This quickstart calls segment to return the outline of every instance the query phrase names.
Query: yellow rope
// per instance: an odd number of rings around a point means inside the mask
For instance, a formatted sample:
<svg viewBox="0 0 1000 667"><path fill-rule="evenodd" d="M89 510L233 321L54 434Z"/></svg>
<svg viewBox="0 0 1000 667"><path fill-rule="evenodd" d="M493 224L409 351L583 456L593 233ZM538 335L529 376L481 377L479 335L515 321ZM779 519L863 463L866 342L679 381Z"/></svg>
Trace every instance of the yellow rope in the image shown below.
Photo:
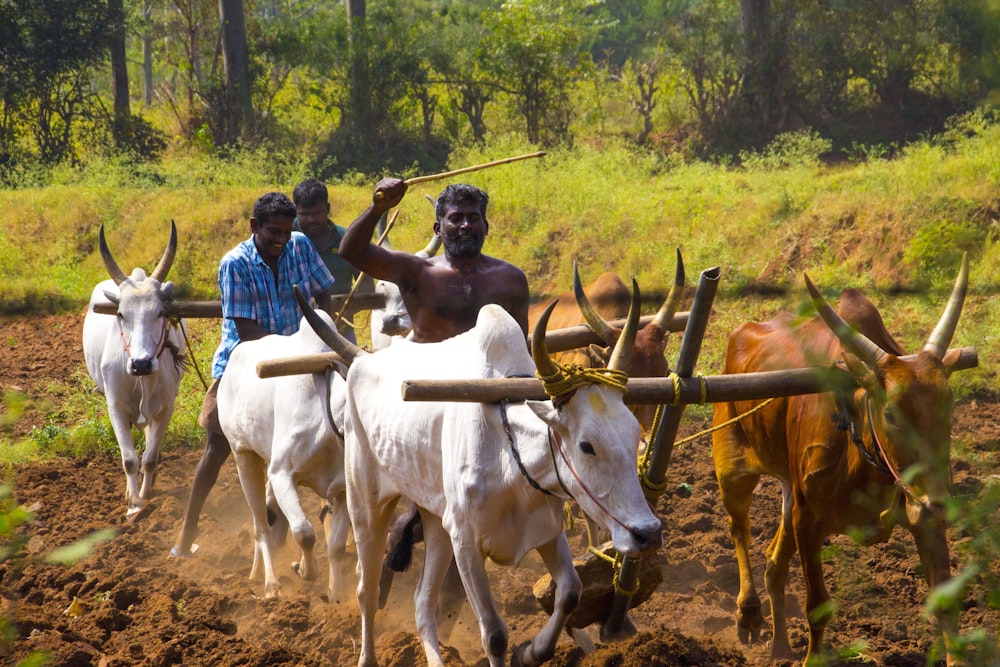
<svg viewBox="0 0 1000 667"><path fill-rule="evenodd" d="M638 593L640 589L640 584L637 579L635 588L632 590L626 590L621 587L619 582L621 567L624 559L620 552L616 552L614 559L593 546L588 546L588 551L596 556L612 565L612 583L615 591L623 596L631 597Z"/></svg>
<svg viewBox="0 0 1000 667"><path fill-rule="evenodd" d="M586 368L573 364L563 364L556 362L554 364L556 369L553 374L544 376L536 372L537 377L543 382L543 387L547 395L551 398L562 396L584 386L600 383L616 388L624 393L627 387L628 376L624 371L600 368Z"/></svg>
<svg viewBox="0 0 1000 667"><path fill-rule="evenodd" d="M691 442L704 435L710 434L729 426L758 411L777 399L777 397L772 397L767 399L753 408L739 415L711 428L703 430L688 437L675 442L675 448Z"/></svg>

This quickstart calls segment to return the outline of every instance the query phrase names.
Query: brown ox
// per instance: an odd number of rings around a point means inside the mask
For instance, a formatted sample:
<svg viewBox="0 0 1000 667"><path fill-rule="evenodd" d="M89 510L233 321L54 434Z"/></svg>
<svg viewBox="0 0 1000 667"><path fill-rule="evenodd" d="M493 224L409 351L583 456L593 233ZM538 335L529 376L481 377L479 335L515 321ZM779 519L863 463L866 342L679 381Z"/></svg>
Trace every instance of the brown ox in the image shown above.
<svg viewBox="0 0 1000 667"><path fill-rule="evenodd" d="M821 317L798 325L788 313L768 322L743 324L729 336L725 373L738 373L845 364L858 386L829 393L779 398L748 415L762 400L716 403L713 422L718 425L745 414L738 422L713 433L713 459L739 565L738 630L741 641L759 640L762 616L749 561L749 511L753 492L763 473L778 478L783 495L781 524L766 551L765 586L771 601L774 659L792 656L787 635L784 592L790 560L798 550L805 580L809 638L806 660L821 653L824 629L833 614L823 577L820 550L825 537L860 528L870 543L886 540L895 524L904 526L913 534L929 586L934 587L951 577L943 503L949 492L952 394L947 381L957 355L946 354L963 305L968 279L968 262L964 259L949 304L924 349L908 361L900 358L903 351L886 330L875 306L855 289L842 292L839 315L829 307L806 277L806 283ZM938 610L937 616L947 639L957 627L956 613Z"/></svg>
<svg viewBox="0 0 1000 667"><path fill-rule="evenodd" d="M605 347L595 345L551 355L553 359L564 364L574 364L587 368L604 368L609 364L609 354L621 334L621 329L611 326L607 320L622 319L627 315L631 294L617 274L605 272L585 288L581 284L577 268L574 262L574 291L555 297L558 301L549 322L549 330L571 327L585 323L603 340ZM665 377L669 372L665 351L669 324L677 311L682 295L685 277L681 254L678 249L675 280L667 297L652 321L638 330L626 372L631 377ZM647 404L630 406L645 433L652 427L656 406ZM533 330L542 309L536 304L528 309L529 330Z"/></svg>

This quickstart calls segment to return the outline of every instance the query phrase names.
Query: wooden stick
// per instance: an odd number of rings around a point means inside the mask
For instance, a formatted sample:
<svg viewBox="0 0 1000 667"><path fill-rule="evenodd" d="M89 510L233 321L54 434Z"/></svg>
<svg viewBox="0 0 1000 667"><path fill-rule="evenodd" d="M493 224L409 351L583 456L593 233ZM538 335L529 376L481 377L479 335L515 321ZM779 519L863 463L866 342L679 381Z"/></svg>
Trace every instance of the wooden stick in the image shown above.
<svg viewBox="0 0 1000 667"><path fill-rule="evenodd" d="M543 157L547 154L544 150L539 152L510 157L485 163L436 174L414 177L403 181L407 186L430 181L439 180L458 175L526 159L537 158ZM380 191L375 194L377 199L382 199L382 192Z"/></svg>
<svg viewBox="0 0 1000 667"><path fill-rule="evenodd" d="M685 404L702 403L702 380L704 384L706 403L749 400L827 392L838 386L856 386L848 371L835 367L813 367L808 368L713 376L679 378L680 402ZM444 401L493 403L502 400L542 400L547 398L543 390L541 381L533 378L498 378L494 379L450 380L404 380L401 390L404 401ZM674 378L630 378L624 400L629 404L669 404L675 400ZM978 366L978 355L974 347L958 348L959 356L952 368L954 372ZM913 359L917 355L908 355L902 359Z"/></svg>
<svg viewBox="0 0 1000 667"><path fill-rule="evenodd" d="M222 308L221 301L175 301L166 306L167 314L172 317L197 318L222 318ZM365 293L355 296L352 306L354 312L384 307L385 300L383 295L375 293ZM93 305L93 311L100 314L115 315L117 311L117 306L110 302L98 302ZM347 295L341 294L331 296L334 305L342 303L346 300Z"/></svg>
<svg viewBox="0 0 1000 667"><path fill-rule="evenodd" d="M301 356L272 359L259 362L256 367L257 375L263 379L288 375L309 374L323 372L332 367L335 362L346 363L341 357L334 352L301 355Z"/></svg>
<svg viewBox="0 0 1000 667"><path fill-rule="evenodd" d="M335 324L342 318L347 311L348 306L353 298L358 288L366 274L364 272L360 272L345 300L333 319ZM378 239L377 245L381 246L393 226L398 215L399 209L396 209L387 222L386 227Z"/></svg>

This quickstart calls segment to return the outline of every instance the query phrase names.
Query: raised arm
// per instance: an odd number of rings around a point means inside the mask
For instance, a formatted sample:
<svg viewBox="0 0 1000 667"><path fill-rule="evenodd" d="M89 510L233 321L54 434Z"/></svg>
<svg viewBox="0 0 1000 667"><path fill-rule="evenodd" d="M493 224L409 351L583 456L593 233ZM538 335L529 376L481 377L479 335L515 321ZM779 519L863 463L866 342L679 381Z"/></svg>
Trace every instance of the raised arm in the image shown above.
<svg viewBox="0 0 1000 667"><path fill-rule="evenodd" d="M352 265L358 269L375 278L401 284L412 284L415 274L426 261L410 253L388 250L371 241L379 218L387 211L400 203L407 189L406 182L396 178L385 178L377 184L371 205L357 218L351 224L344 235L339 248L339 254Z"/></svg>

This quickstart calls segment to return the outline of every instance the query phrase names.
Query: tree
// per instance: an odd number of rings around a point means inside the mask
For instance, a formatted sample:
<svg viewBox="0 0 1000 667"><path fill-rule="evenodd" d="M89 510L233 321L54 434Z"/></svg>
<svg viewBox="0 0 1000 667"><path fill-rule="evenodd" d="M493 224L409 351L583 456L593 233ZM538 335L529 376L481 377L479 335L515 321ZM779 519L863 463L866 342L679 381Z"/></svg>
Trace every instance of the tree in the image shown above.
<svg viewBox="0 0 1000 667"><path fill-rule="evenodd" d="M219 0L219 12L221 23L222 48L226 81L226 113L222 116L228 121L226 131L221 137L215 138L222 143L231 143L245 134L252 131L254 120L254 114L250 83L250 68L247 41L247 33L242 0Z"/></svg>
<svg viewBox="0 0 1000 667"><path fill-rule="evenodd" d="M346 0L349 31L349 104L345 112L345 123L356 141L362 146L372 147L375 143L375 121L370 93L371 83L369 56L370 47L366 22L367 9L365 0Z"/></svg>
<svg viewBox="0 0 1000 667"><path fill-rule="evenodd" d="M588 53L582 48L597 28L585 11L590 4L584 0L566 0L562 2L547 0L508 0L497 10L487 12L484 16L487 27L487 37L481 45L480 61L502 88L516 98L518 110L523 117L528 140L533 143L567 138L570 111L568 89L573 76L591 63Z"/></svg>
<svg viewBox="0 0 1000 667"><path fill-rule="evenodd" d="M126 34L123 0L108 0L108 18L110 26L110 56L113 85L113 132L116 142L119 146L127 142L127 129L131 116L129 94L129 83L126 59L126 46L125 42Z"/></svg>

